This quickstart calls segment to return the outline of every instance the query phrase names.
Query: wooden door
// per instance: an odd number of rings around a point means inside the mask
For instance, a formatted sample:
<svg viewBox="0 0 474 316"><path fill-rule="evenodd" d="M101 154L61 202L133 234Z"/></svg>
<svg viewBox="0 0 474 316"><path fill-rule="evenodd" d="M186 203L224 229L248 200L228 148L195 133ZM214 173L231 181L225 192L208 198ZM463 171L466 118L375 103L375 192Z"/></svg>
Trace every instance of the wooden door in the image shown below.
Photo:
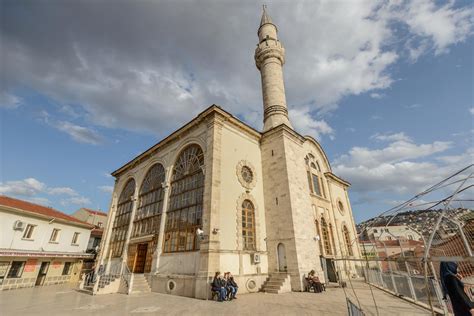
<svg viewBox="0 0 474 316"><path fill-rule="evenodd" d="M286 253L284 244L280 243L279 245L278 243L277 249L279 269L280 272L286 272L287 270Z"/></svg>
<svg viewBox="0 0 474 316"><path fill-rule="evenodd" d="M136 273L144 273L148 244L138 244L137 247L136 257L133 272Z"/></svg>

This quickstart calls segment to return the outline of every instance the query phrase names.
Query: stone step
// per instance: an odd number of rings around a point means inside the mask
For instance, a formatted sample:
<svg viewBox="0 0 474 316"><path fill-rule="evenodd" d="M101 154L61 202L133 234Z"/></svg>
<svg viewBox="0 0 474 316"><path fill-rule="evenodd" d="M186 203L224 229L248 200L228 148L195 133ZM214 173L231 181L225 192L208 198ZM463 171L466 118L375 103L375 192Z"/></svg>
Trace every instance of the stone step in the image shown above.
<svg viewBox="0 0 474 316"><path fill-rule="evenodd" d="M280 285L276 286L272 285L264 285L264 289L265 291L270 290L280 290L281 286Z"/></svg>
<svg viewBox="0 0 474 316"><path fill-rule="evenodd" d="M283 285L283 281L280 281L270 280L266 282L265 281L265 285L272 285L279 286Z"/></svg>

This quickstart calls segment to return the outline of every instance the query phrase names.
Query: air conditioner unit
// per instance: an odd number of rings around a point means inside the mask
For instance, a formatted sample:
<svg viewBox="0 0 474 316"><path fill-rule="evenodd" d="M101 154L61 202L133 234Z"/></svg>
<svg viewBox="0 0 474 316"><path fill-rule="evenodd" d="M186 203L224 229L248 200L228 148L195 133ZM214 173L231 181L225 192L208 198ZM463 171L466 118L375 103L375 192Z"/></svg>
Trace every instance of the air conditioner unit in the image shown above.
<svg viewBox="0 0 474 316"><path fill-rule="evenodd" d="M256 253L253 253L251 257L252 257L252 261L254 264L259 263L260 263L260 254Z"/></svg>
<svg viewBox="0 0 474 316"><path fill-rule="evenodd" d="M23 231L25 227L25 222L18 220L14 222L13 228L14 230L18 230Z"/></svg>

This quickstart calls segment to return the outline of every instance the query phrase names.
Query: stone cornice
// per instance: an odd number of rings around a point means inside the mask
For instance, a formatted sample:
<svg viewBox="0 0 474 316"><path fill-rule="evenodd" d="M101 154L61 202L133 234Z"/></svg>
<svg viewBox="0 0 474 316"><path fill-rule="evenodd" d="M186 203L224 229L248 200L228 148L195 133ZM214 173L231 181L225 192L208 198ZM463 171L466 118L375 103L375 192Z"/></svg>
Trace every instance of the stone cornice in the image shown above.
<svg viewBox="0 0 474 316"><path fill-rule="evenodd" d="M248 135L258 140L261 138L261 133L241 121L228 112L224 110L220 107L214 104L213 104L198 115L186 124L153 146L118 169L112 172L111 176L118 177L143 161L155 153L169 144L183 137L183 135L191 131L207 119L212 115L219 117L219 122L227 122L237 127ZM214 124L216 123L207 122L207 124Z"/></svg>
<svg viewBox="0 0 474 316"><path fill-rule="evenodd" d="M342 186L349 187L351 185L350 183L346 181L341 178L340 178L331 172L327 172L323 174L332 180L333 180L338 183L344 185Z"/></svg>

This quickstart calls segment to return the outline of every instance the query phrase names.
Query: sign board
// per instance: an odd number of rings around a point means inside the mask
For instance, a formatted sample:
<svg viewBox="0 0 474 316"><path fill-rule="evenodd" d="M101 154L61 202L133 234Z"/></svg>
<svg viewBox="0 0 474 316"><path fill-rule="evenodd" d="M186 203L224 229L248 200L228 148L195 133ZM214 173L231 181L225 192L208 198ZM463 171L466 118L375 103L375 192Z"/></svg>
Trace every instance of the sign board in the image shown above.
<svg viewBox="0 0 474 316"><path fill-rule="evenodd" d="M26 262L25 266L23 271L26 272L34 272L37 264L37 259L28 259Z"/></svg>

